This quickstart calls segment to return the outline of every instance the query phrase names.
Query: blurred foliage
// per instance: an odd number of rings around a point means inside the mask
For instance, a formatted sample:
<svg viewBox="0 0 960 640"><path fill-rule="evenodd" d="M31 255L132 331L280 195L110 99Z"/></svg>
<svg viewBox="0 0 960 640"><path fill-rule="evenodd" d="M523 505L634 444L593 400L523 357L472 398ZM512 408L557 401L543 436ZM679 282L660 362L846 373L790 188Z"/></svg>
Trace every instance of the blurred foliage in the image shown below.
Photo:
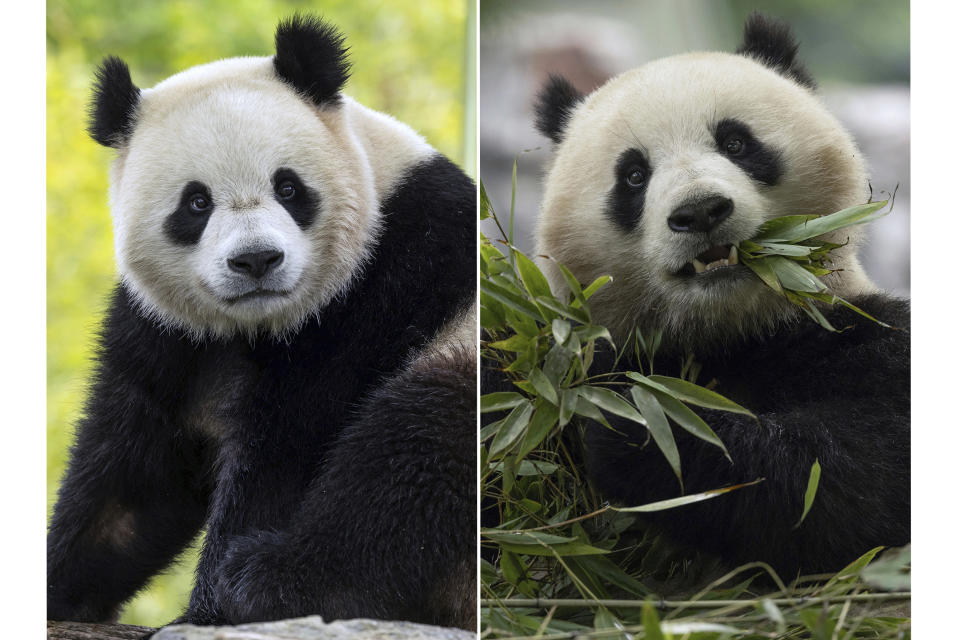
<svg viewBox="0 0 960 640"><path fill-rule="evenodd" d="M696 40L687 43L691 48L729 50L731 45L740 41L744 19L754 10L782 19L790 25L800 42L802 60L819 82L890 83L909 83L909 0L903 0L740 0L643 0L639 2L624 2L620 0L595 0L589 4L573 0L481 0L481 28L485 29L493 23L514 21L518 14L580 13L617 20L635 28L647 47L669 46L656 53L655 57L679 53L678 43L696 33Z"/></svg>
<svg viewBox="0 0 960 640"><path fill-rule="evenodd" d="M120 0L52 0L47 3L47 230L48 512L52 509L75 425L81 413L97 326L116 277L107 200L107 170L113 152L97 145L85 134L85 113L94 67L105 54L117 54L129 63L135 84L148 88L171 74L200 63L231 56L272 54L276 21L297 11L320 13L346 33L354 67L345 92L367 106L390 113L415 128L440 150L471 171L475 163L464 163L464 131L472 128L469 116L465 127L463 101L466 84L474 82L470 56L465 56L468 1L424 0L414 3L394 3L371 0L326 0L321 4L292 0L215 0L198 4L182 1L131 3ZM166 623L181 613L189 593L197 550L193 547L167 575L161 576L128 606L120 621L154 626Z"/></svg>

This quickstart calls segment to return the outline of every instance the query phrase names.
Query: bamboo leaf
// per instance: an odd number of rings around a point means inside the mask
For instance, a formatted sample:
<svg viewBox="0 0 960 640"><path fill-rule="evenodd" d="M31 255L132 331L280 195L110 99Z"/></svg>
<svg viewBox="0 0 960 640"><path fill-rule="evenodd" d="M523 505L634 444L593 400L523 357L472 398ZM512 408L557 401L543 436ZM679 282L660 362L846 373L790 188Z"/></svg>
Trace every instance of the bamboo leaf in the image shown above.
<svg viewBox="0 0 960 640"><path fill-rule="evenodd" d="M768 264L776 276L783 288L798 291L804 291L816 293L826 291L826 286L817 278L802 266L791 260L777 256L766 258Z"/></svg>
<svg viewBox="0 0 960 640"><path fill-rule="evenodd" d="M654 395L649 391L639 386L634 386L629 390L636 405L647 422L648 429L655 442L669 463L680 483L681 493L683 492L683 484L681 472L681 463L679 454L673 434L665 413Z"/></svg>
<svg viewBox="0 0 960 640"><path fill-rule="evenodd" d="M646 425L644 418L621 396L615 392L609 389L587 385L579 387L581 398L585 399L602 409L614 414L628 419L641 424Z"/></svg>
<svg viewBox="0 0 960 640"><path fill-rule="evenodd" d="M610 551L579 542L564 543L548 545L544 544L524 544L500 543L501 548L510 551L521 554L540 556L573 556L606 554Z"/></svg>
<svg viewBox="0 0 960 640"><path fill-rule="evenodd" d="M561 400L558 419L559 425L562 427L566 425L576 410L579 394L576 388L561 390Z"/></svg>
<svg viewBox="0 0 960 640"><path fill-rule="evenodd" d="M480 409L481 413L485 413L510 409L526 402L524 396L515 392L495 392L482 395L480 401Z"/></svg>
<svg viewBox="0 0 960 640"><path fill-rule="evenodd" d="M517 459L522 460L528 453L541 444L557 423L559 411L558 407L543 400L539 400L533 416L530 420L519 449L516 454Z"/></svg>
<svg viewBox="0 0 960 640"><path fill-rule="evenodd" d="M534 409L533 405L527 401L513 409L503 421L499 429L490 446L490 456L493 457L507 449L513 444L523 431L529 421Z"/></svg>
<svg viewBox="0 0 960 640"><path fill-rule="evenodd" d="M559 405L559 400L558 395L556 390L549 380L539 368L535 367L530 371L528 379L538 395L554 405Z"/></svg>
<svg viewBox="0 0 960 640"><path fill-rule="evenodd" d="M798 528L804 520L813 504L818 488L821 471L821 467L817 458L811 467L807 486L804 498L804 508L801 516L794 528Z"/></svg>
<svg viewBox="0 0 960 640"><path fill-rule="evenodd" d="M566 320L558 318L552 321L552 332L555 339L558 344L562 344L566 342L571 332L571 324Z"/></svg>
<svg viewBox="0 0 960 640"><path fill-rule="evenodd" d="M682 379L656 375L651 375L648 379L661 385L669 391L673 396L682 401L703 407L747 415L756 418L754 414L740 405L715 392Z"/></svg>
<svg viewBox="0 0 960 640"><path fill-rule="evenodd" d="M666 640L661 628L659 619L651 601L648 600L643 604L641 616L644 630L644 640Z"/></svg>
<svg viewBox="0 0 960 640"><path fill-rule="evenodd" d="M746 487L755 485L763 481L763 477L753 481L694 494L633 507L612 508L617 511L630 513L641 512L652 512L661 511L691 504L714 498L727 493Z"/></svg>
<svg viewBox="0 0 960 640"><path fill-rule="evenodd" d="M602 287L613 280L612 276L605 275L597 278L583 290L583 298L588 299Z"/></svg>
<svg viewBox="0 0 960 640"><path fill-rule="evenodd" d="M695 413L671 395L658 391L653 391L667 415L675 421L679 426L701 439L720 448L728 460L732 461L724 444L712 429Z"/></svg>
<svg viewBox="0 0 960 640"><path fill-rule="evenodd" d="M534 299L540 296L551 296L550 288L547 280L540 270L532 260L522 253L514 249L513 252L515 256L516 260L517 269L527 290Z"/></svg>
<svg viewBox="0 0 960 640"><path fill-rule="evenodd" d="M879 211L888 204L888 200L883 200L854 206L828 215L816 217L798 216L793 221L774 223L776 219L769 221L760 227L760 232L753 237L753 241L762 240L770 242L783 242L794 243L809 239L846 227L867 223L882 217L888 213Z"/></svg>
<svg viewBox="0 0 960 640"><path fill-rule="evenodd" d="M541 313L534 304L524 299L502 286L495 283L489 279L481 279L480 285L481 293L487 295L509 307L516 310L536 320L544 321L544 319Z"/></svg>

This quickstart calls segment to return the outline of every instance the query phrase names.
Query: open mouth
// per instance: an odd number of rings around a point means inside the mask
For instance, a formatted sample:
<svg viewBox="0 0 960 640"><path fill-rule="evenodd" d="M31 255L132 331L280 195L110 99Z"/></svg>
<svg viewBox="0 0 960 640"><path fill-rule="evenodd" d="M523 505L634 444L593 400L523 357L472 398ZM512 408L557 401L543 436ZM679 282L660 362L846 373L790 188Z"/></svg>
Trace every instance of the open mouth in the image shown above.
<svg viewBox="0 0 960 640"><path fill-rule="evenodd" d="M736 246L727 244L714 246L699 254L690 262L686 263L682 269L678 272L678 275L688 275L692 276L701 274L728 267L740 265Z"/></svg>

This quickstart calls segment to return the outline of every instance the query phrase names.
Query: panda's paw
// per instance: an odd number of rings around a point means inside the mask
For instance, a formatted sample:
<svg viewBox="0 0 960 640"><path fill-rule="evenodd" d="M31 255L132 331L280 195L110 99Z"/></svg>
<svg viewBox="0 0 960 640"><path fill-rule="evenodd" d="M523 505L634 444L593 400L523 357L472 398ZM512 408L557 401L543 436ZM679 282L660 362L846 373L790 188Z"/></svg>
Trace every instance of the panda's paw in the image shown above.
<svg viewBox="0 0 960 640"><path fill-rule="evenodd" d="M252 535L239 536L231 540L217 574L215 589L217 602L225 618L234 624L280 619L308 614L300 587L302 580L297 574L301 563L294 558L294 552L288 536L279 532L262 531Z"/></svg>

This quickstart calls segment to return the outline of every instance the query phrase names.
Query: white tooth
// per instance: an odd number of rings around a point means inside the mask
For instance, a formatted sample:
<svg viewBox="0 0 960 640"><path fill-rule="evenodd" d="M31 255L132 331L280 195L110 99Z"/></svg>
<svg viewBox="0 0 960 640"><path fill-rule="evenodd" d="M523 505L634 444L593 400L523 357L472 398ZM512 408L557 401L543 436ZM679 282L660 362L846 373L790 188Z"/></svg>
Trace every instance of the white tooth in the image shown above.
<svg viewBox="0 0 960 640"><path fill-rule="evenodd" d="M703 263L696 259L692 261L696 273L702 273L706 270L706 266Z"/></svg>
<svg viewBox="0 0 960 640"><path fill-rule="evenodd" d="M728 258L728 264L733 265L738 265L738 257L737 246L733 245L730 250Z"/></svg>

